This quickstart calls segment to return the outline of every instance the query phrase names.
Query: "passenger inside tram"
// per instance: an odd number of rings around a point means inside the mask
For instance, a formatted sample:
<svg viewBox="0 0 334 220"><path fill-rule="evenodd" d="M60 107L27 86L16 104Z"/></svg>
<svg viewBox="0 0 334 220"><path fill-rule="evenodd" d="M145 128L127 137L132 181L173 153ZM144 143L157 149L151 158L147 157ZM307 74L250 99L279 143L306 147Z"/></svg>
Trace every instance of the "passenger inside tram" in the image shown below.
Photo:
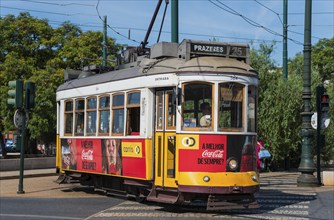
<svg viewBox="0 0 334 220"><path fill-rule="evenodd" d="M200 126L205 127L211 126L211 108L209 103L207 102L203 102L200 107L201 111L202 111L203 115L200 120Z"/></svg>

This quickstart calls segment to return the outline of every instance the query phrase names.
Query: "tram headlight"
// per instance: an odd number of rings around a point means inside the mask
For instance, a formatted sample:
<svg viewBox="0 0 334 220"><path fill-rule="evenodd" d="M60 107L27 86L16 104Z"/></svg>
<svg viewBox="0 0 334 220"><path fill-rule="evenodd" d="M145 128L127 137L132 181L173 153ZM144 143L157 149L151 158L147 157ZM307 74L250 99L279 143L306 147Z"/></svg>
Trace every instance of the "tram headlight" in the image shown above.
<svg viewBox="0 0 334 220"><path fill-rule="evenodd" d="M252 177L251 177L254 182L258 182L258 179L256 175L252 175Z"/></svg>
<svg viewBox="0 0 334 220"><path fill-rule="evenodd" d="M230 171L235 171L238 167L238 163L236 159L232 158L231 157L228 161L228 166Z"/></svg>
<svg viewBox="0 0 334 220"><path fill-rule="evenodd" d="M203 179L204 182L209 182L210 181L210 177L208 176L204 176Z"/></svg>

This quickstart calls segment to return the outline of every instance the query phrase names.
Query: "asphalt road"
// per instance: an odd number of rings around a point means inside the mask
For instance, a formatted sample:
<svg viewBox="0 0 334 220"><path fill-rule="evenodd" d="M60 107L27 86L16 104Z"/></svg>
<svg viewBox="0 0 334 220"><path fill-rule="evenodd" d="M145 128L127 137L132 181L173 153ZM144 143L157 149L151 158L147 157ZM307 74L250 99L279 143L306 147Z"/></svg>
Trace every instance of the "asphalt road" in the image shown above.
<svg viewBox="0 0 334 220"><path fill-rule="evenodd" d="M25 194L17 194L18 186L18 179L0 180L0 219L12 220L21 219L27 220L46 219L84 219L101 211L119 204L125 200L113 197L113 198L106 196L101 192L88 187L83 187L76 183L74 184L56 184L57 176L46 176L48 177L25 178L23 183Z"/></svg>
<svg viewBox="0 0 334 220"><path fill-rule="evenodd" d="M18 184L18 179L8 179L0 180L0 219L12 220L21 219L78 219L93 220L116 219L138 220L139 219L147 220L156 219L180 219L184 220L189 219L271 219L301 219L334 220L334 191L333 187L297 187L296 184L298 173L266 173L261 175L261 187L260 192L256 194L256 198L260 206L258 209L246 210L248 209L227 211L207 212L200 208L168 205L153 203L139 203L132 200L109 197L105 195L100 191L93 190L92 188L79 186L78 184L59 184L55 182L56 176L28 178L24 178L24 188L25 194L17 194Z"/></svg>
<svg viewBox="0 0 334 220"><path fill-rule="evenodd" d="M117 199L111 199L107 197L85 198L21 198L5 197L1 197L0 200L1 207L0 208L0 219L17 220L21 220L52 219L56 219L79 220L84 219L98 212L106 209L116 205L124 201Z"/></svg>

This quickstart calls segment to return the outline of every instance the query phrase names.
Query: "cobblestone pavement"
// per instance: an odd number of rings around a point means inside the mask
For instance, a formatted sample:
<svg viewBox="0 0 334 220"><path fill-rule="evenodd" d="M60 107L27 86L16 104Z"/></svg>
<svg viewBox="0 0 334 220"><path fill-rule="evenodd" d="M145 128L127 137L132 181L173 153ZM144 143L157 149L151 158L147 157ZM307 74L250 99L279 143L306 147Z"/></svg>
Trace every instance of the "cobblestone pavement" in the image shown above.
<svg viewBox="0 0 334 220"><path fill-rule="evenodd" d="M88 220L117 219L143 219L147 220L152 219L214 219L291 219L295 220L314 219L324 219L333 220L333 211L328 209L333 209L333 199L329 200L330 204L326 204L325 210L330 213L310 213L310 207L320 199L316 196L320 193L332 194L331 199L334 194L332 187L296 187L298 173L265 173L261 175L261 187L260 192L256 194L256 199L261 207L257 209L248 209L208 212L202 209L179 207L181 206L164 205L149 203L140 203L132 201L127 201L96 214L86 219ZM320 217L315 216L320 215Z"/></svg>

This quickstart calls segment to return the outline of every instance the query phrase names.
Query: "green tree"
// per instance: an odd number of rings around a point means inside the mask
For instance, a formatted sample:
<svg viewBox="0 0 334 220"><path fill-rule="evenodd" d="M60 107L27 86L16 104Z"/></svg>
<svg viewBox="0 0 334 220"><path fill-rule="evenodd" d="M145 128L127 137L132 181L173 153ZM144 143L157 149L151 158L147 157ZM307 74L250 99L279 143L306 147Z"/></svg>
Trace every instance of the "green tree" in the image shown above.
<svg viewBox="0 0 334 220"><path fill-rule="evenodd" d="M334 37L330 39L323 39L319 40L319 42L312 47L312 65L317 69L320 74L322 78L322 81L329 80L334 72Z"/></svg>
<svg viewBox="0 0 334 220"><path fill-rule="evenodd" d="M288 79L284 82L281 71L270 57L273 50L273 44L268 45L262 44L258 50L251 50L251 61L252 65L259 73L259 107L258 116L259 138L263 139L265 145L272 153L274 159L281 160L290 158L294 166L298 166L300 159L300 146L301 140L300 133L302 121L301 116L303 77L303 54L299 53L294 58L289 61L288 71L289 75ZM330 60L323 57L329 55L323 51L333 51L333 46L329 42L319 41L320 47L317 43L313 48L312 57L312 85L311 85L313 109L316 110L316 87L321 84L325 79L328 83L327 88L329 96L334 98L333 74L328 73L334 73L332 67L334 57ZM324 132L326 135L326 148L323 152L323 160L333 160L334 145L334 126L332 122L329 127ZM330 117L332 117L334 104L332 101L331 106ZM322 69L318 66L321 62ZM316 48L324 48L320 51ZM315 145L313 149L317 149Z"/></svg>
<svg viewBox="0 0 334 220"><path fill-rule="evenodd" d="M312 47L312 64L314 68L320 74L320 80L317 85L324 85L327 90L327 92L330 97L330 109L329 116L331 121L328 128L324 129L323 133L325 136L325 143L326 147L322 151L322 160L325 162L329 162L330 160L334 160L334 100L334 42L334 37L330 39L322 39Z"/></svg>
<svg viewBox="0 0 334 220"><path fill-rule="evenodd" d="M0 127L1 131L15 130L12 120L14 109L7 105L6 101L8 97L7 93L8 89L7 83L11 80L15 80L21 77L24 81L29 80L36 82L36 106L31 113L29 119L28 132L31 138L38 142L47 144L55 141L56 133L56 90L59 85L63 83L63 74L65 68L80 69L87 64L102 64L102 33L90 31L84 32L78 27L68 22L64 22L59 28L53 28L49 25L47 20L39 20L29 15L29 13L22 13L16 17L12 15L8 15L0 19L0 28L1 32L0 37L1 42L0 47ZM120 47L114 43L114 39L108 37L108 59L113 60ZM115 62L109 61L108 65L115 65Z"/></svg>

